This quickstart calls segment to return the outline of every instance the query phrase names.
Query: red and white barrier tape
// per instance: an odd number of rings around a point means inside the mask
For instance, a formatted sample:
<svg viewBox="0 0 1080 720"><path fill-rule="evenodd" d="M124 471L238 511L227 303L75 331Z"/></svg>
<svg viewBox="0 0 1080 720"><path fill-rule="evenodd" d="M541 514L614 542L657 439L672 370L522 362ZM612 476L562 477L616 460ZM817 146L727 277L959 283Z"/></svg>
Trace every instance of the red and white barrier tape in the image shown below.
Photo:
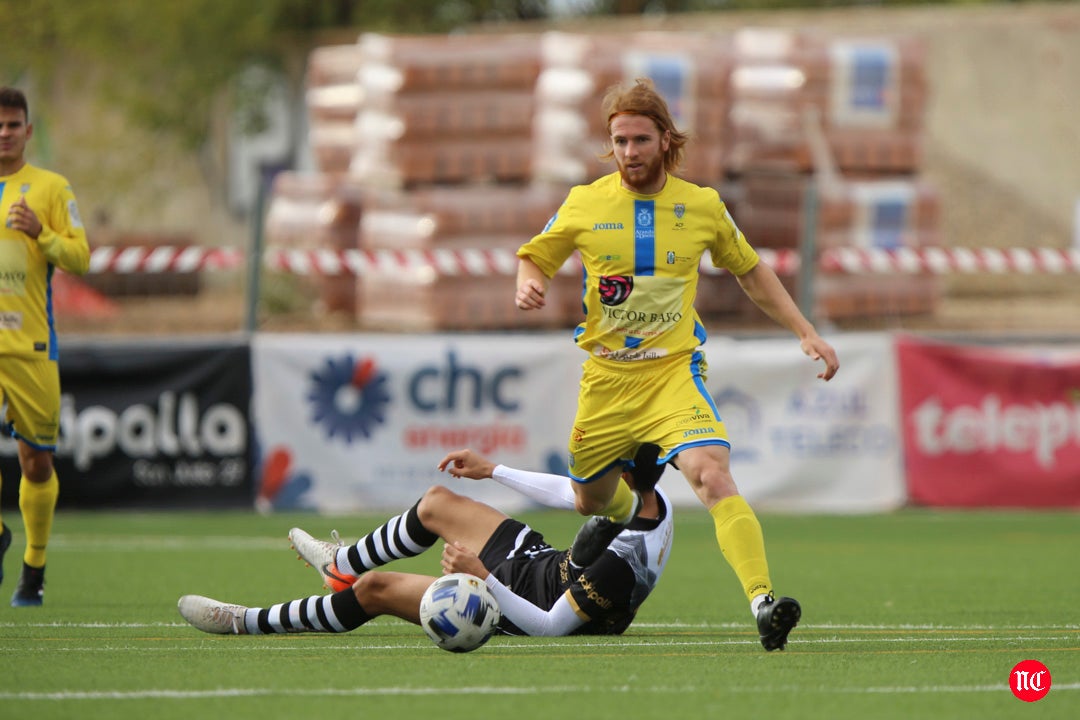
<svg viewBox="0 0 1080 720"><path fill-rule="evenodd" d="M514 252L494 249L474 249L456 250L444 249L422 250L417 249L399 250L303 250L270 248L264 256L265 267L272 270L304 275L333 275L348 274L360 276L365 274L406 273L428 273L437 276L474 276L511 275L516 273L517 259Z"/></svg>
<svg viewBox="0 0 1080 720"><path fill-rule="evenodd" d="M264 257L266 267L272 270L304 275L330 275L351 274L361 276L366 273L432 273L436 276L476 276L515 275L517 270L517 258L514 251L497 249L469 250L434 249L430 250L299 250L271 248ZM799 265L799 254L794 251L759 250L760 255L780 274L795 274ZM574 274L580 272L580 264L575 260L564 263L559 274ZM711 274L721 274L707 259L702 262L701 271Z"/></svg>
<svg viewBox="0 0 1080 720"><path fill-rule="evenodd" d="M977 249L963 248L877 249L840 248L825 250L818 261L822 272L853 274L1058 274L1080 272L1080 250L1043 248ZM477 276L512 275L516 273L517 259L514 251L500 249L354 250L268 248L262 262L267 269L301 275L337 276L394 273L423 273L435 276ZM243 266L246 254L240 249L188 246L124 247L102 246L91 250L90 273L151 274L155 273L235 270ZM758 249L760 256L781 275L794 275L800 269L799 251ZM559 272L566 274L578 273L580 264L568 261ZM705 257L700 269L707 274L720 274Z"/></svg>
<svg viewBox="0 0 1080 720"><path fill-rule="evenodd" d="M197 246L102 246L91 249L89 273L101 273L110 272L126 274L151 274L165 272L192 272L204 270L228 270L241 267L244 259L244 251L227 248L209 248Z"/></svg>
<svg viewBox="0 0 1080 720"><path fill-rule="evenodd" d="M897 274L969 274L980 273L1003 274L1060 274L1080 271L1080 250L1041 248L978 249L966 248L902 248L890 251L849 248L831 249L821 255L821 268L823 272Z"/></svg>

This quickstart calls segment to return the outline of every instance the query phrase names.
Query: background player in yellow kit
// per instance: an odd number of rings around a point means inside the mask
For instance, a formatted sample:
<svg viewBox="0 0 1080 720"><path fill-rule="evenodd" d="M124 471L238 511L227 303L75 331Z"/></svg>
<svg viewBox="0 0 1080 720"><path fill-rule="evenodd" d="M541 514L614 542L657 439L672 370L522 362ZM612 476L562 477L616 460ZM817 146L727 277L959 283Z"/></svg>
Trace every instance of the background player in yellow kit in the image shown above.
<svg viewBox="0 0 1080 720"><path fill-rule="evenodd" d="M58 482L52 459L59 432L60 390L57 341L51 299L51 283L55 267L81 276L89 269L89 246L71 187L64 177L26 163L25 150L33 131L25 95L18 89L0 86L0 393L4 409L3 431L18 440L18 455L22 474L19 497L26 535L22 572L11 602L12 606L42 605L46 554L58 493ZM2 557L12 542L12 533L5 523L0 528L0 581L3 577Z"/></svg>
<svg viewBox="0 0 1080 720"><path fill-rule="evenodd" d="M829 381L840 367L835 350L816 333L768 265L762 262L733 221L716 190L687 182L671 174L681 166L687 135L676 128L665 100L646 78L628 88L613 87L603 99L616 171L586 186L575 187L543 231L520 248L515 304L522 310L542 309L550 279L575 250L579 253L586 273L583 301L587 318L575 331L575 341L587 354L569 446L569 472L574 481L577 511L590 517L576 538L570 554L576 564L588 566L636 512L641 503L619 475L641 443L655 443L663 449L659 462L674 461L712 516L720 549L742 583L766 650L782 649L801 615L801 606L791 597L774 597L760 523L734 482L729 467L730 445L713 399L705 388L706 362L700 348L707 336L694 307L701 258L708 253L714 266L731 271L749 298L774 320L795 334L805 355L826 365L818 377Z"/></svg>

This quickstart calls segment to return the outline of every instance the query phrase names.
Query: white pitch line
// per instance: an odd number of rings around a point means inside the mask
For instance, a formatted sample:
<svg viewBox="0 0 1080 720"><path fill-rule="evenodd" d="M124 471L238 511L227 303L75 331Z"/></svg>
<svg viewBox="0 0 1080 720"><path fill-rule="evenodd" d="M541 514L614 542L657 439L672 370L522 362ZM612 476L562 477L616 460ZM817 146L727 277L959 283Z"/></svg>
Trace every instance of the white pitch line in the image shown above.
<svg viewBox="0 0 1080 720"><path fill-rule="evenodd" d="M211 690L182 690L152 689L133 691L0 692L0 700L47 701L94 700L143 700L148 699L177 700L248 697L362 697L369 696L526 695L617 693L685 694L699 692L707 688L689 687L634 687L552 686L501 687L478 686L474 687L396 687L297 689L249 688L219 688ZM783 687L783 691L825 695L858 695L992 693L1005 695L1008 691L1007 684L995 685L835 687L816 685ZM776 693L777 687L720 686L710 685L707 691L730 693ZM1080 691L1080 683L1054 683L1050 692Z"/></svg>
<svg viewBox="0 0 1080 720"><path fill-rule="evenodd" d="M913 632L917 631L976 632L1067 631L1080 631L1080 624L1016 625L949 625L927 624L856 624L815 623L798 625L798 631L817 631L821 630L840 631L874 631ZM190 628L189 624L182 622L113 623L107 622L71 622L56 621L47 623L23 622L0 622L0 628L24 628L28 627L92 629L111 628ZM664 623L635 622L631 629L692 630L753 630L752 621L745 623L730 622L720 623L682 623L678 622ZM408 624L403 621L388 620L403 626Z"/></svg>
<svg viewBox="0 0 1080 720"><path fill-rule="evenodd" d="M609 642L570 641L555 642L533 639L526 643L490 644L486 646L487 652L525 652L537 650L607 649L622 650L633 648L710 648L749 645L756 646L760 640L756 638L721 640L640 640L623 637ZM1078 639L1073 635L1055 636L1026 636L1006 635L1002 636L954 637L870 637L864 636L817 638L802 636L797 639L799 648L811 649L816 646L857 644L866 647L882 644L916 643L952 644L1038 642L1062 642ZM408 642L375 645L365 644L329 645L296 644L267 646L259 641L238 641L228 650L234 652L275 652L282 653L320 651L347 651L355 653L394 651L413 651L428 645L422 642ZM124 643L122 639L105 641L103 645L91 647L50 644L46 647L31 649L30 652L71 653L118 653L125 652L150 653L205 652L205 645L186 647L149 647ZM191 639L206 639L201 635L193 635ZM26 652L21 644L19 650Z"/></svg>
<svg viewBox="0 0 1080 720"><path fill-rule="evenodd" d="M805 623L798 626L800 630L808 629L819 630L865 630L910 631L928 630L933 631L1002 631L1025 630L1080 630L1080 624L1026 625L952 625L930 624L859 624ZM747 627L740 623L658 623L636 622L631 626L636 629L652 628L657 629L737 629Z"/></svg>
<svg viewBox="0 0 1080 720"><path fill-rule="evenodd" d="M50 540L49 549L62 550L66 553L91 552L104 552L188 551L193 549L212 550L240 550L244 551L265 550L281 551L290 547L287 535L282 534L281 538L229 536L206 536L199 538L180 536L119 536L75 535L70 534L53 536Z"/></svg>

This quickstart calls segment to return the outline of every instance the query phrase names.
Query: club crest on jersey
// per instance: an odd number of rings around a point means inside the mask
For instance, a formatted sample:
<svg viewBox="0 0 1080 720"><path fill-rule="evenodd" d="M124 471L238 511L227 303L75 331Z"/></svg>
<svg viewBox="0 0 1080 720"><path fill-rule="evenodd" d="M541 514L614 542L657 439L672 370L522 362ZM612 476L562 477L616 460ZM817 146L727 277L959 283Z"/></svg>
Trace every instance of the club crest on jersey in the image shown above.
<svg viewBox="0 0 1080 720"><path fill-rule="evenodd" d="M608 306L616 306L622 304L630 295L633 289L633 276L601 276L599 279L599 295L601 303Z"/></svg>
<svg viewBox="0 0 1080 720"><path fill-rule="evenodd" d="M682 219L685 213L686 208L684 203L674 203L674 214L677 219Z"/></svg>

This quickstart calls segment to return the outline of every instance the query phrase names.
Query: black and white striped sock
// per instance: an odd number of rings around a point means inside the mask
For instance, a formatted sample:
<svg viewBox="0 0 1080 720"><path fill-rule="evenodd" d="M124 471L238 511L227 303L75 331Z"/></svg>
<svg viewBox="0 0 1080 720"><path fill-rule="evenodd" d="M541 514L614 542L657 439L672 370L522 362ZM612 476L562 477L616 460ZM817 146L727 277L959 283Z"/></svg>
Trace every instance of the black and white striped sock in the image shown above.
<svg viewBox="0 0 1080 720"><path fill-rule="evenodd" d="M373 618L361 606L352 587L330 595L310 597L277 604L267 608L249 608L245 615L245 626L249 634L273 634L307 632L343 633L353 630Z"/></svg>
<svg viewBox="0 0 1080 720"><path fill-rule="evenodd" d="M337 568L341 573L358 575L365 571L379 567L395 560L417 556L433 546L438 540L438 536L426 529L418 518L418 502L406 512L392 518L381 526L360 539L352 546L339 550L337 558Z"/></svg>

